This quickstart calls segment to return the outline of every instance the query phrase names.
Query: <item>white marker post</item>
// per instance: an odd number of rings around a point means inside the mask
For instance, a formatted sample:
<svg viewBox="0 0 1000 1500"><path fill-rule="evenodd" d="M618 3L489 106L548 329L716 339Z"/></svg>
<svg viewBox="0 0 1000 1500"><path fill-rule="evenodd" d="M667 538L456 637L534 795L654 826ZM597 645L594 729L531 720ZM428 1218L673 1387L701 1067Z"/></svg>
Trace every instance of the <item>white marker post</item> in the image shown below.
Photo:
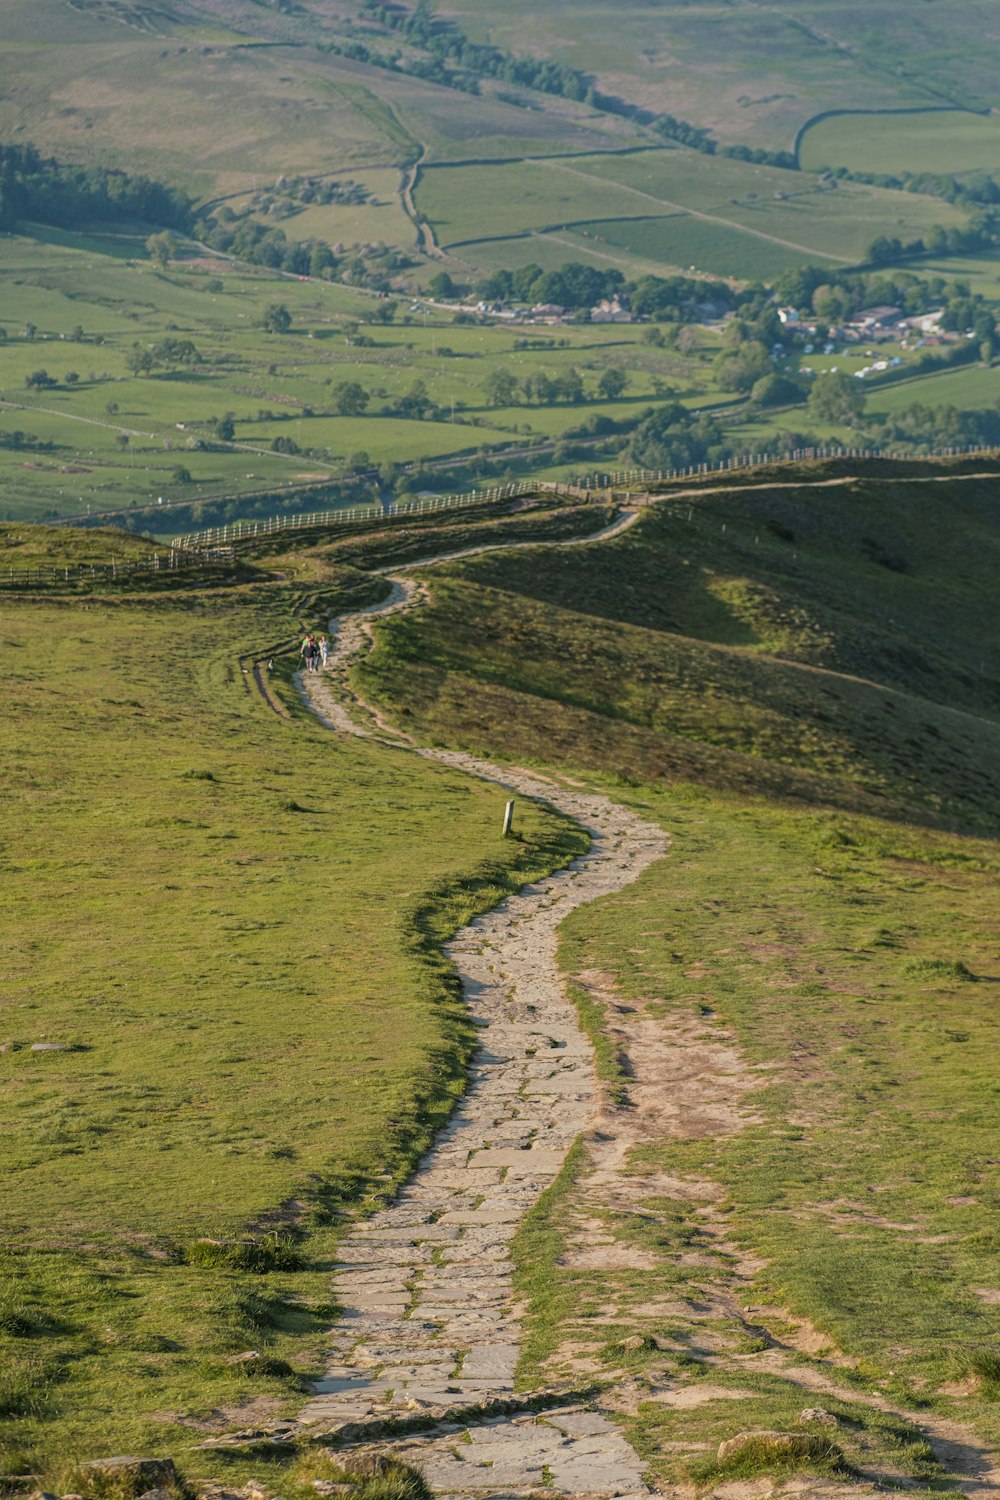
<svg viewBox="0 0 1000 1500"><path fill-rule="evenodd" d="M505 838L511 837L513 832L513 821L515 804L514 800L510 800L506 804L503 822L502 836Z"/></svg>

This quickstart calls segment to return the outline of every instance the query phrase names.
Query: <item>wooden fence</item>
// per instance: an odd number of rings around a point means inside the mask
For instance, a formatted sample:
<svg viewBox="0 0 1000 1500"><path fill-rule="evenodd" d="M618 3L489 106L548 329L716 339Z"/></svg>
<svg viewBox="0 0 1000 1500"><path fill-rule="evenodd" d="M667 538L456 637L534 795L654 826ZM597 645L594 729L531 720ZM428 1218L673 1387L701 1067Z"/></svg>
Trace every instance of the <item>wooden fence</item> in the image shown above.
<svg viewBox="0 0 1000 1500"><path fill-rule="evenodd" d="M176 538L171 548L188 551L220 544L224 545L292 530L318 527L343 528L373 525L391 519L446 510L494 504L518 498L548 495L585 501L610 498L613 491L647 487L765 467L798 465L804 462L833 459L910 461L919 462L921 458L973 457L998 457L996 448L949 447L923 455L873 448L851 448L831 445L804 448L780 455L754 451L716 461L668 470L625 469L589 473L561 483L527 479L464 493L425 497L385 506L373 505L280 515L263 520L238 521Z"/></svg>
<svg viewBox="0 0 1000 1500"><path fill-rule="evenodd" d="M233 547L204 546L182 549L177 547L142 558L52 565L20 566L12 564L6 567L0 565L0 588L17 590L94 582L126 582L138 576L154 577L159 574L209 567L216 564L234 562L235 554Z"/></svg>

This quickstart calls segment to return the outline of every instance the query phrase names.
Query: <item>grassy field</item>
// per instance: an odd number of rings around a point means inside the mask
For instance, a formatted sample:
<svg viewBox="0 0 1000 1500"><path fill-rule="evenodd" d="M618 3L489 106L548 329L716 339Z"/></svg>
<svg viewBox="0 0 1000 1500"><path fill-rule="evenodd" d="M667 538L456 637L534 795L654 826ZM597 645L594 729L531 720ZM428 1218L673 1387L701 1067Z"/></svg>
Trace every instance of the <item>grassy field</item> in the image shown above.
<svg viewBox="0 0 1000 1500"><path fill-rule="evenodd" d="M1000 371L977 364L949 372L917 378L884 388L872 387L869 392L867 410L875 414L896 412L916 401L932 406L953 405L961 409L982 409L994 406L1000 397Z"/></svg>
<svg viewBox="0 0 1000 1500"><path fill-rule="evenodd" d="M889 174L908 172L966 173L976 169L995 171L1000 160L1000 127L994 117L941 110L918 114L847 114L820 120L805 131L800 143L800 162L809 171L844 166L853 171Z"/></svg>
<svg viewBox="0 0 1000 1500"><path fill-rule="evenodd" d="M578 229L658 265L686 268L690 263L709 273L747 279L774 277L787 267L809 261L850 262L862 260L872 239L885 232L907 238L936 223L958 223L962 215L938 200L856 184L824 185L809 175L703 155L685 148L619 155L513 162L494 165L486 172L480 166L432 167L422 173L416 196L418 208L429 218L442 245L475 262L480 242L493 241L494 253L503 246L503 237L527 231ZM530 259L531 240L513 247L519 261Z"/></svg>
<svg viewBox="0 0 1000 1500"><path fill-rule="evenodd" d="M93 599L6 597L2 662L11 709L4 727L5 975L1 1064L6 1102L0 1308L0 1473L112 1452L184 1452L211 1430L293 1406L330 1318L325 1271L339 1219L390 1194L461 1091L472 1035L437 942L511 885L562 862L582 837L547 812L525 807L521 843L502 843L496 793L451 771L328 735L297 704L282 657L271 680L290 716L281 718L249 689L240 659L325 622L330 611L377 596L385 585L321 556L306 569L307 585L261 581L227 589ZM202 1235L224 1240L250 1232L264 1245L256 1269L193 1247ZM83 537L16 532L35 557L77 555ZM233 1353L262 1350L258 1366L226 1363ZM297 1237L295 1254L267 1235Z"/></svg>
<svg viewBox="0 0 1000 1500"><path fill-rule="evenodd" d="M585 1154L555 1203L522 1235L519 1278L535 1309L524 1380L596 1375L631 1379L635 1409L625 1428L658 1477L671 1484L753 1477L715 1467L717 1443L747 1429L801 1430L799 1411L817 1403L840 1418L832 1437L856 1470L890 1485L902 1478L933 1492L944 1479L922 1431L869 1405L872 1396L923 1421L959 1419L990 1444L1000 1439L993 1389L972 1372L986 1366L1000 1330L1000 1314L987 1295L1000 1269L991 1223L998 1203L992 1075L996 844L923 834L846 816L824 817L672 786L631 791L617 784L612 793L670 829L674 849L631 891L573 915L563 929L561 961L579 981L612 1050L634 1067L617 1082L626 1108L600 1125L631 1140L617 1196L602 1192L600 1146ZM605 1265L588 1265L583 1247L600 1242ZM755 1471L774 1473L766 1455Z"/></svg>
<svg viewBox="0 0 1000 1500"><path fill-rule="evenodd" d="M158 531L170 531L169 504L222 495L235 496L343 474L346 460L365 452L373 464L429 459L559 437L594 413L622 417L641 408L662 382L690 394L694 402L719 398L703 363L642 344L640 327L587 325L535 332L540 348L516 349L524 329L455 325L450 314L400 300L394 325L369 326L378 309L375 298L336 284L257 274L205 257L175 263L161 274L143 257L141 239L94 236L81 240L51 231L42 238L10 237L0 247L0 324L7 332L0 397L0 431L28 433L34 441L0 449L1 518L79 515L164 500L165 512L152 523ZM582 403L495 409L487 401L488 378L500 368L520 379L543 371L553 377L578 368L587 398ZM169 337L193 342L201 363L134 375L126 363L135 345L149 347ZM421 380L439 411L422 422L396 414L393 406ZM597 397L597 380L610 363L629 369L628 399L610 403ZM333 390L344 381L358 381L370 398L364 415L336 415ZM269 303L287 305L294 323L286 336L267 335L258 325ZM235 420L235 443L215 442L212 422L230 412ZM50 389L29 389L24 381L41 369L57 383ZM290 440L300 452L273 452L275 439Z"/></svg>
<svg viewBox="0 0 1000 1500"><path fill-rule="evenodd" d="M445 158L470 152L506 155L550 149L600 150L617 129L590 110L556 101L544 111L527 111L486 96L475 104L475 123L470 127L468 95L318 51L316 43L344 38L346 14L280 13L247 3L224 7L226 24L211 33L181 19L161 30L109 25L99 6L75 13L67 25L59 0L15 0L5 15L5 46L0 67L0 137L9 138L16 132L66 156L168 177L205 196L254 188L285 174L319 173L413 161L426 149ZM86 48L87 69L79 69L80 47Z"/></svg>

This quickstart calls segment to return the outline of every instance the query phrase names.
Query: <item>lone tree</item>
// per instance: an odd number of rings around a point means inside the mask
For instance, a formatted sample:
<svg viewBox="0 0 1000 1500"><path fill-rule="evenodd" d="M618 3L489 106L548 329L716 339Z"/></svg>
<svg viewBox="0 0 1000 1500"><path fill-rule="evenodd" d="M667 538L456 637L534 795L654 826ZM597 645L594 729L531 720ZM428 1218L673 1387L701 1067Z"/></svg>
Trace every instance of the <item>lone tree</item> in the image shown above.
<svg viewBox="0 0 1000 1500"><path fill-rule="evenodd" d="M290 331L292 324L292 316L284 304L272 303L266 309L260 325L269 333L284 334Z"/></svg>
<svg viewBox="0 0 1000 1500"><path fill-rule="evenodd" d="M602 374L598 382L598 390L601 396L608 400L616 400L623 394L628 382L626 374L620 368L612 366L606 369Z"/></svg>
<svg viewBox="0 0 1000 1500"><path fill-rule="evenodd" d="M442 300L454 298L456 291L455 285L451 277L447 272L442 270L435 275L430 282L428 289L431 297Z"/></svg>
<svg viewBox="0 0 1000 1500"><path fill-rule="evenodd" d="M809 393L808 408L811 415L823 421L851 426L855 425L864 412L866 396L860 381L841 372L828 372L817 377Z"/></svg>
<svg viewBox="0 0 1000 1500"><path fill-rule="evenodd" d="M48 389L56 386L58 382L43 369L32 372L24 378L24 383L27 389Z"/></svg>
<svg viewBox="0 0 1000 1500"><path fill-rule="evenodd" d="M155 365L155 357L152 351L136 342L125 358L125 364L129 371L137 375L150 373Z"/></svg>
<svg viewBox="0 0 1000 1500"><path fill-rule="evenodd" d="M171 231L167 230L149 236L146 242L146 248L151 258L159 270L165 271L170 260L176 256L179 247L177 239Z"/></svg>
<svg viewBox="0 0 1000 1500"><path fill-rule="evenodd" d="M365 412L370 400L370 395L358 381L341 381L331 389L331 399L334 410L338 415L349 416L358 416Z"/></svg>

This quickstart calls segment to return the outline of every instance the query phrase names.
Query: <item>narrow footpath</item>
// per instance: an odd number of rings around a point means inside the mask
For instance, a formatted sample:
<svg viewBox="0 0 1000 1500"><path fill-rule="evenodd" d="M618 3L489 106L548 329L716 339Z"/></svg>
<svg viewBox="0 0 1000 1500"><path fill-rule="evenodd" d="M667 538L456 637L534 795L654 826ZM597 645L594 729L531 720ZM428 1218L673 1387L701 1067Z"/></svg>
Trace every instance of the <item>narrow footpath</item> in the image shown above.
<svg viewBox="0 0 1000 1500"><path fill-rule="evenodd" d="M373 737L486 780L518 796L541 799L577 821L591 836L591 851L540 884L529 886L459 932L445 950L461 976L465 999L481 1037L464 1102L395 1204L354 1228L343 1242L332 1292L343 1312L331 1336L331 1364L300 1420L310 1434L361 1442L376 1439L421 1472L437 1496L520 1497L542 1489L551 1495L646 1496L642 1463L609 1418L578 1392L514 1393L523 1326L512 1288L511 1244L523 1217L558 1174L574 1141L597 1117L599 1101L590 1045L564 992L556 959L557 927L571 909L629 885L669 848L665 832L603 797L568 788L526 771L501 768L467 754L412 746L349 693L348 667L368 646L372 620L393 611L419 606L423 587L398 569L390 576L391 592L382 605L330 622L334 646L327 674L301 674L300 683L307 700L331 730ZM602 533L557 545L594 545L633 523L629 512ZM384 1434L386 1418L395 1418L401 1431L391 1438Z"/></svg>

